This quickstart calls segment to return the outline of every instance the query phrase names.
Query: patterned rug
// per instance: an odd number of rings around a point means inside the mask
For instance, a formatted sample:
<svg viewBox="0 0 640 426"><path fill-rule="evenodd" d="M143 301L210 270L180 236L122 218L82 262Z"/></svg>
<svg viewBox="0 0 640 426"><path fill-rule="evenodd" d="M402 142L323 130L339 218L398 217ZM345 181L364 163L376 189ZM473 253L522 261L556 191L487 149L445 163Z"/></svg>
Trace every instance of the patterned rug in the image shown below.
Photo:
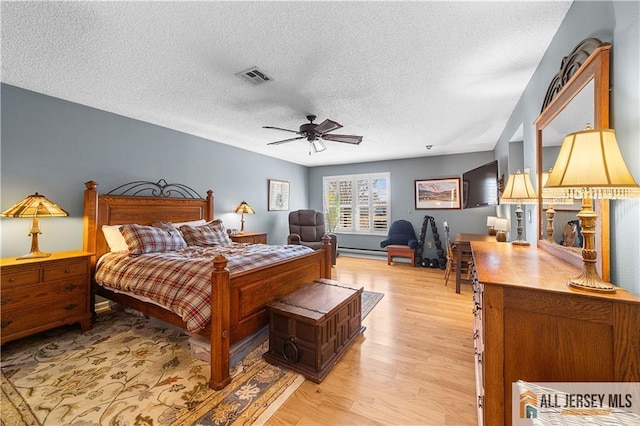
<svg viewBox="0 0 640 426"><path fill-rule="evenodd" d="M385 295L382 293L366 291L363 291L362 297L361 312L361 316L363 321L366 317L383 297Z"/></svg>
<svg viewBox="0 0 640 426"><path fill-rule="evenodd" d="M168 328L155 326L147 319L123 313L102 315L90 331L83 334L76 328L63 328L5 344L2 353L2 423L6 425L65 425L78 426L101 425L232 425L252 424L283 395L285 400L304 380L303 376L267 363L261 356L268 346L266 341L253 350L233 367L231 384L220 392L208 388L209 364L192 357L188 342L189 336Z"/></svg>
<svg viewBox="0 0 640 426"><path fill-rule="evenodd" d="M267 363L261 356L268 348L268 340L261 343L232 368L232 383L220 392L208 388L209 364L192 356L188 342L189 336L179 331L142 317L119 312L100 316L90 331L82 333L74 326L60 328L5 344L1 353L2 425L66 425L73 426L118 425L150 426L167 425L239 425L263 423L295 390L304 380L304 376ZM366 317L382 298L383 293L363 292L362 319Z"/></svg>

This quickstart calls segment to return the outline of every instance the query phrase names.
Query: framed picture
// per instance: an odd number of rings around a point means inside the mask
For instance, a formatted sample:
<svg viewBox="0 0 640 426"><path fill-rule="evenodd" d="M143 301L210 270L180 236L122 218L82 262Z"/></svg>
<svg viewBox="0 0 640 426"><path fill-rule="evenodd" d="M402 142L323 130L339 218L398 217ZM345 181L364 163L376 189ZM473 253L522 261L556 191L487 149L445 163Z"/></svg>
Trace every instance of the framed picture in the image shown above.
<svg viewBox="0 0 640 426"><path fill-rule="evenodd" d="M461 201L460 178L443 178L441 179L433 179L415 180L415 206L416 210L421 209L461 209Z"/></svg>
<svg viewBox="0 0 640 426"><path fill-rule="evenodd" d="M285 211L289 210L290 183L288 181L274 180L269 179L268 200L268 211Z"/></svg>

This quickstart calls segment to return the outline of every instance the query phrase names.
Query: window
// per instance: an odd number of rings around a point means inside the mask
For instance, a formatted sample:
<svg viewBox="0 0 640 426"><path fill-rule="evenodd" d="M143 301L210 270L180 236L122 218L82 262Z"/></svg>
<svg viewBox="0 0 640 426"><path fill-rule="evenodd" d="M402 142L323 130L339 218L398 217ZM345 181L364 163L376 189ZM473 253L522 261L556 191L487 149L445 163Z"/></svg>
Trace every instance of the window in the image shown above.
<svg viewBox="0 0 640 426"><path fill-rule="evenodd" d="M388 219L390 215L389 206L390 193L389 189L390 173L348 175L342 176L323 176L323 204L325 213L327 217L327 224L329 232L348 232L386 235L388 228Z"/></svg>

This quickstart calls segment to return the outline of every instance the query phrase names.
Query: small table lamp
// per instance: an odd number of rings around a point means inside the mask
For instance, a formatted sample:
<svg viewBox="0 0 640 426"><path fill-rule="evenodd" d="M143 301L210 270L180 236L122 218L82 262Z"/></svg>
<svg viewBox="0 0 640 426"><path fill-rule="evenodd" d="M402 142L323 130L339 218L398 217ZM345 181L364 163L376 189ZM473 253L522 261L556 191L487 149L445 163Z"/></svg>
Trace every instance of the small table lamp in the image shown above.
<svg viewBox="0 0 640 426"><path fill-rule="evenodd" d="M496 235L496 232L495 225L497 217L493 216L488 216L487 219L487 225L486 225L488 229L488 235Z"/></svg>
<svg viewBox="0 0 640 426"><path fill-rule="evenodd" d="M31 250L28 254L18 257L18 259L45 258L52 254L46 253L40 251L38 245L38 236L41 232L39 226L39 217L63 217L68 216L68 213L60 207L42 195L36 193L28 197L1 213L0 216L5 217L16 217L21 218L28 217L32 217L32 227L29 234L32 238Z"/></svg>
<svg viewBox="0 0 640 426"><path fill-rule="evenodd" d="M496 238L496 242L506 242L507 240L506 233L510 228L509 220L506 218L496 218L495 222Z"/></svg>
<svg viewBox="0 0 640 426"><path fill-rule="evenodd" d="M555 164L543 189L543 197L569 198L582 199L582 210L577 214L584 238L582 254L583 262L583 271L579 276L568 281L570 286L587 290L612 293L616 291L612 284L604 282L599 275L596 268L597 254L595 247L595 233L598 214L593 211L592 199L611 199L640 198L640 187L629 172L618 146L614 129L593 129L588 125L586 130L568 134L563 142Z"/></svg>
<svg viewBox="0 0 640 426"><path fill-rule="evenodd" d="M538 198L531 182L529 173L522 173L518 170L516 174L511 174L508 179L504 190L500 199L500 203L509 204L516 204L517 232L517 238L511 244L528 246L529 244L523 237L522 214L523 216L522 204L537 204Z"/></svg>
<svg viewBox="0 0 640 426"><path fill-rule="evenodd" d="M244 201L243 201L232 211L235 213L240 213L242 214L241 219L241 229L239 233L242 234L244 233L244 226L245 222L244 215L247 214L255 214L255 211Z"/></svg>

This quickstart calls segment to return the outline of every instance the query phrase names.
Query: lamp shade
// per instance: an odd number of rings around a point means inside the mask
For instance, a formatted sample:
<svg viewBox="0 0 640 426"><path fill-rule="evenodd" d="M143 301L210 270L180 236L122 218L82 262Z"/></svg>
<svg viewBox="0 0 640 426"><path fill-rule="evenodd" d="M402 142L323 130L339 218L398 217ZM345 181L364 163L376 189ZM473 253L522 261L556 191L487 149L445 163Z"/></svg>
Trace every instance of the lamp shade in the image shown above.
<svg viewBox="0 0 640 426"><path fill-rule="evenodd" d="M508 231L510 227L509 220L506 218L496 218L495 225L495 229L498 231Z"/></svg>
<svg viewBox="0 0 640 426"><path fill-rule="evenodd" d="M60 207L42 195L36 193L29 196L23 200L4 211L0 215L4 217L25 218L32 218L32 227L29 235L32 237L31 251L27 254L19 257L18 259L27 259L48 257L52 254L39 251L38 236L41 232L39 226L39 217L63 217L68 216L68 213Z"/></svg>
<svg viewBox="0 0 640 426"><path fill-rule="evenodd" d="M244 201L242 201L238 206L233 209L233 213L251 214L255 214L255 211Z"/></svg>
<svg viewBox="0 0 640 426"><path fill-rule="evenodd" d="M543 203L550 205L569 205L574 204L574 200L571 198L559 198L554 196L543 190L542 193ZM547 172L542 172L542 187L544 188L547 182L552 169Z"/></svg>
<svg viewBox="0 0 640 426"><path fill-rule="evenodd" d="M568 134L563 142L555 164L543 189L543 198L590 198L601 199L635 198L640 197L640 188L629 171L626 165L618 146L614 129L592 129L588 127L586 130Z"/></svg>
<svg viewBox="0 0 640 426"><path fill-rule="evenodd" d="M486 226L489 227L495 227L495 225L497 217L493 216L488 216L487 218L487 222Z"/></svg>
<svg viewBox="0 0 640 426"><path fill-rule="evenodd" d="M529 173L522 173L519 171L514 174L510 174L499 202L506 204L530 204L537 203L537 194L533 187Z"/></svg>
<svg viewBox="0 0 640 426"><path fill-rule="evenodd" d="M318 139L316 139L311 142L311 144L315 153L318 153L323 151L327 149L325 144L324 144L322 140Z"/></svg>
<svg viewBox="0 0 640 426"><path fill-rule="evenodd" d="M68 213L59 206L42 195L36 193L27 197L23 200L15 204L0 214L0 216L7 217L63 217L68 216Z"/></svg>

